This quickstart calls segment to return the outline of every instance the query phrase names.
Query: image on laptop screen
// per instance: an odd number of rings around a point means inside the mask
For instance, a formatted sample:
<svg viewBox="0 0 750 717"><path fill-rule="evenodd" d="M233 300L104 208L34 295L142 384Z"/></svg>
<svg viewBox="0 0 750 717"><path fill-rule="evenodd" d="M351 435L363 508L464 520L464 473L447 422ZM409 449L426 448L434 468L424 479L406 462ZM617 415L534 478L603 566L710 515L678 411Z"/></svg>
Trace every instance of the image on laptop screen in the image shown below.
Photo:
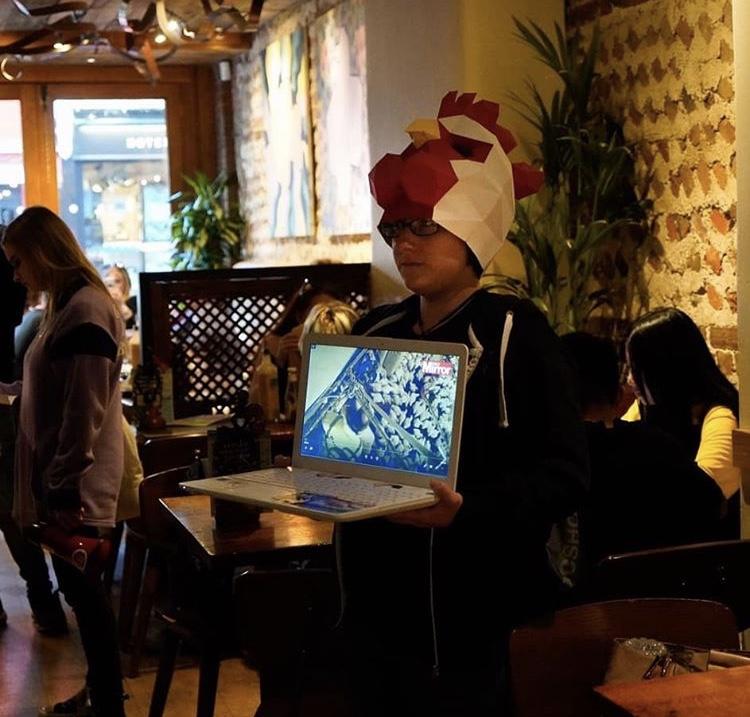
<svg viewBox="0 0 750 717"><path fill-rule="evenodd" d="M411 472L441 478L447 477L451 449L454 408L456 399L459 358L453 355L367 348L356 348L312 343L310 347L305 407L301 430L300 453L305 456Z"/></svg>

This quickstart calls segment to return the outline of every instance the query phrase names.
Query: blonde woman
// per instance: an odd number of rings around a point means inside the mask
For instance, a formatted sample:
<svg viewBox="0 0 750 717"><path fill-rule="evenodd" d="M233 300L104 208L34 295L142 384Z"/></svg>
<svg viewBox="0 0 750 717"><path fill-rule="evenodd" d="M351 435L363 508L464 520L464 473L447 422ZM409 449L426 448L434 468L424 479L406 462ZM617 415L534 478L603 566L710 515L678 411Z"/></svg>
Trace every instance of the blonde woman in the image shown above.
<svg viewBox="0 0 750 717"><path fill-rule="evenodd" d="M131 295L132 286L129 274L126 268L118 264L108 267L103 275L105 284L116 304L125 322L126 329L134 329L137 322L137 297Z"/></svg>
<svg viewBox="0 0 750 717"><path fill-rule="evenodd" d="M356 310L349 304L339 301L328 301L313 305L308 314L303 324L298 345L300 352L302 348L303 338L308 334L350 334L354 326L360 317Z"/></svg>
<svg viewBox="0 0 750 717"><path fill-rule="evenodd" d="M123 464L122 414L118 384L124 323L99 274L86 257L68 226L54 213L43 207L29 207L6 228L1 246L14 271L14 279L32 291L47 291L48 301L39 331L24 359L15 471L14 515L22 527L43 521L68 533L93 537L105 535L114 525ZM88 665L87 686L72 698L40 710L40 715L85 715L124 717L122 681L114 615L99 578L92 578L55 555L52 560L61 591L75 612Z"/></svg>

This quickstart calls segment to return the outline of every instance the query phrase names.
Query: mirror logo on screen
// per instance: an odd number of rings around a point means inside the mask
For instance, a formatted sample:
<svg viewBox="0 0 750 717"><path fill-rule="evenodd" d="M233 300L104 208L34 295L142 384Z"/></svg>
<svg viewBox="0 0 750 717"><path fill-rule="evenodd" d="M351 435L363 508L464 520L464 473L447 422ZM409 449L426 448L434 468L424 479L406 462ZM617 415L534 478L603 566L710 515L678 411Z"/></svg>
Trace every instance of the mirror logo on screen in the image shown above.
<svg viewBox="0 0 750 717"><path fill-rule="evenodd" d="M422 363L422 371L428 375L443 376L447 377L453 375L453 364L448 360L427 360Z"/></svg>

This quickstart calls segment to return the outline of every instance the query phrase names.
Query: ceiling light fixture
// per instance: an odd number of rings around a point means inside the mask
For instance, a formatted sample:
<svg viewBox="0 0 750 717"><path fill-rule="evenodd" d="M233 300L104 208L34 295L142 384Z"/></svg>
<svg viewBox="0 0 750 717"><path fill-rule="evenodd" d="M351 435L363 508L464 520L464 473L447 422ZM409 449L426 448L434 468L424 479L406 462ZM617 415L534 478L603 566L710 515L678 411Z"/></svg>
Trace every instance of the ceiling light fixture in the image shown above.
<svg viewBox="0 0 750 717"><path fill-rule="evenodd" d="M13 81L17 80L21 77L23 73L20 67L15 74L12 73L8 70L7 65L11 58L7 56L0 61L0 75L5 79L9 81ZM19 59L15 58L17 60Z"/></svg>
<svg viewBox="0 0 750 717"><path fill-rule="evenodd" d="M100 46L106 45L135 64L136 69L153 82L159 78L159 64L167 59L181 46L192 43L197 44L221 38L231 31L246 33L257 30L264 0L200 0L204 15L192 11L189 22L173 12L168 12L166 0L120 0L114 3L117 7L117 22L123 34L109 33L105 39L93 23L83 21L89 10L102 4L103 0L35 0L36 6L28 7L30 0L11 0L15 9L28 18L41 19L45 24L25 32L17 39L0 47L0 76L9 81L21 77L7 70L8 64L14 57L16 62L29 56L66 53L79 46L94 45L96 54ZM137 4L146 9L139 19L129 16L129 10ZM96 63L96 58L84 55L86 63ZM240 11L234 4L249 6L246 11Z"/></svg>

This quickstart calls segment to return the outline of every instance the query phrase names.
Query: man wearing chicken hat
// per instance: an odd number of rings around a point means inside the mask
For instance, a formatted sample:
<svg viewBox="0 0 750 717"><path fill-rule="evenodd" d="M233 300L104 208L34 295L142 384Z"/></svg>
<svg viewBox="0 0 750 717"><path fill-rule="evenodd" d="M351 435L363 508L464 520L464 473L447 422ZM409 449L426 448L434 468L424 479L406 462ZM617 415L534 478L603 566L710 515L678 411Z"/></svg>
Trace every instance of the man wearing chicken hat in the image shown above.
<svg viewBox="0 0 750 717"><path fill-rule="evenodd" d="M386 154L370 172L371 193L384 211L378 230L392 249L396 266L411 295L401 303L377 308L355 326L355 334L465 343L470 351L457 490L434 481L437 505L380 519L342 525L339 535L354 712L359 715L504 715L507 696L504 683L508 634L514 625L554 606L558 586L547 562L545 546L552 524L575 511L588 482L585 438L558 341L540 312L527 300L487 293L479 288L479 276L499 249L513 221L515 200L539 189L544 175L526 164L512 163L507 155L516 144L510 132L498 124L499 105L454 91L444 96L436 120L415 120L407 130L413 142L399 155Z"/></svg>

